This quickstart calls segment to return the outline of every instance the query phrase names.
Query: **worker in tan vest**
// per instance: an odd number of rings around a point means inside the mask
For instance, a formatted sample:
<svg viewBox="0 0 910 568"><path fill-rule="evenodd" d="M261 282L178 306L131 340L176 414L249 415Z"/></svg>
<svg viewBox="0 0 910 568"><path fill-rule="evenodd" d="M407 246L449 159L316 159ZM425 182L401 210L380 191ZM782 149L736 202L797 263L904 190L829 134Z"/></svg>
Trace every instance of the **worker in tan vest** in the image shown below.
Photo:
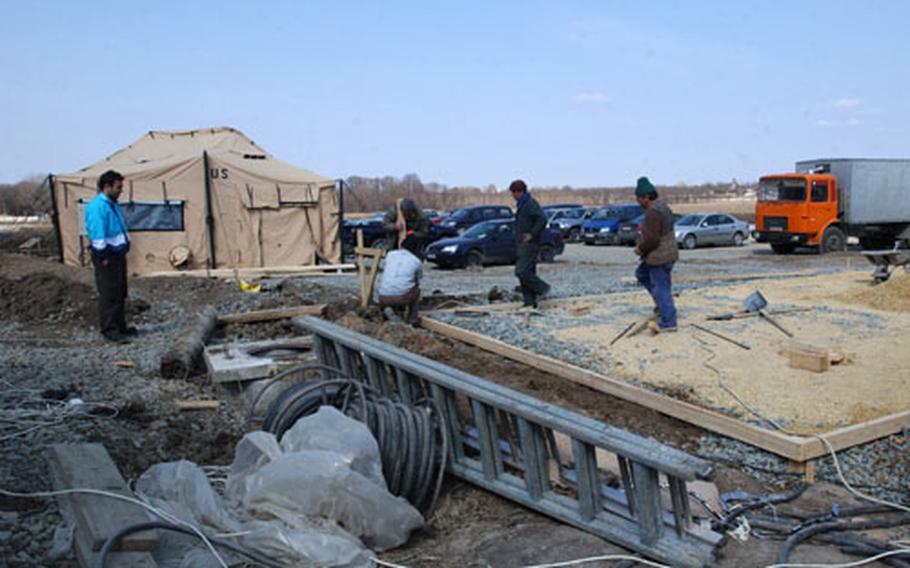
<svg viewBox="0 0 910 568"><path fill-rule="evenodd" d="M677 316L672 293L671 271L679 256L675 237L673 213L667 204L660 199L654 185L645 177L640 177L637 182L635 193L636 200L645 210L640 239L635 249L641 260L635 272L636 279L651 294L656 306L655 311L659 316L658 325L651 330L662 332L672 332L677 330Z"/></svg>

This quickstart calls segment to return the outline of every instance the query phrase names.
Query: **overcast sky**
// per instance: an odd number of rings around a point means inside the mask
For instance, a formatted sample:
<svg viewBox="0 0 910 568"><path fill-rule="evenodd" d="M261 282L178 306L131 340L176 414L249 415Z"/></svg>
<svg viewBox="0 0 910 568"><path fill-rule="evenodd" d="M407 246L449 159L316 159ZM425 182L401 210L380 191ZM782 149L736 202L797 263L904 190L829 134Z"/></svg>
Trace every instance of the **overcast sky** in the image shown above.
<svg viewBox="0 0 910 568"><path fill-rule="evenodd" d="M421 179L455 185L504 185L519 175L533 185L630 186L640 174L660 183L749 180L766 173L790 170L796 160L823 157L910 157L910 1L649 2L393 2L380 2L4 2L0 30L0 182L14 182L27 175L68 172L97 161L149 131L225 125L240 129L278 158L332 177L418 174Z"/></svg>

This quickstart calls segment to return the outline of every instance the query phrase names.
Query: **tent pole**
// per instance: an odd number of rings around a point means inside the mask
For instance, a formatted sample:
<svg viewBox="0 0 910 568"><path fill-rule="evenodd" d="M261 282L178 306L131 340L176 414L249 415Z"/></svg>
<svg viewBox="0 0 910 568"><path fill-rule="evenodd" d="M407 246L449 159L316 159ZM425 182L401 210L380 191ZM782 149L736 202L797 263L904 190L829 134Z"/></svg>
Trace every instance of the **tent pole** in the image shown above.
<svg viewBox="0 0 910 568"><path fill-rule="evenodd" d="M209 161L207 151L203 151L203 157L205 190L206 208L206 223L208 231L210 259L209 264L212 269L216 268L216 262L214 236L214 221L212 209L211 188L211 182L209 166Z"/></svg>
<svg viewBox="0 0 910 568"><path fill-rule="evenodd" d="M54 230L55 237L57 242L59 262L64 264L64 255L62 239L59 221L59 214L56 197L54 189L54 180L53 175L49 173L45 180L49 189L52 209L51 214Z"/></svg>
<svg viewBox="0 0 910 568"><path fill-rule="evenodd" d="M339 197L338 201L339 205L338 215L339 221L338 223L337 240L342 259L344 255L343 250L343 237L344 215L344 179L338 179L338 193Z"/></svg>

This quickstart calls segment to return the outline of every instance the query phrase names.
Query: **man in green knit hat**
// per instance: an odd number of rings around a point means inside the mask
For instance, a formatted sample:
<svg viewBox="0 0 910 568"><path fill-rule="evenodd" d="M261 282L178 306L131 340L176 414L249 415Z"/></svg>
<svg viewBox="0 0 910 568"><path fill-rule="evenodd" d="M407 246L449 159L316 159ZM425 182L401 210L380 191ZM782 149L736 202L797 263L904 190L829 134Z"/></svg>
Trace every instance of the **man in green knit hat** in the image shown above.
<svg viewBox="0 0 910 568"><path fill-rule="evenodd" d="M640 238L635 250L641 260L635 272L636 280L647 290L654 300L659 320L658 325L651 327L652 331L661 332L672 332L677 330L677 315L672 293L671 271L679 255L675 237L673 213L667 204L659 198L656 189L647 177L640 177L637 181L635 192L636 201L645 209Z"/></svg>

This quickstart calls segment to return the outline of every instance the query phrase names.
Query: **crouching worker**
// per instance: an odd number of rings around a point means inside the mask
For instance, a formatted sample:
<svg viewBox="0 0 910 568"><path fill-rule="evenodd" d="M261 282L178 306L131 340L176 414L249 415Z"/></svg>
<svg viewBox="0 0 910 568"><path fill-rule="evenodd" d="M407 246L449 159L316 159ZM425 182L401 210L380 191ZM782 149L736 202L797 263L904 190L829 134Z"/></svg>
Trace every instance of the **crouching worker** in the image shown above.
<svg viewBox="0 0 910 568"><path fill-rule="evenodd" d="M379 303L382 308L389 308L406 309L406 321L411 324L416 324L418 320L418 305L420 298L419 280L422 274L422 262L419 257L420 253L420 242L415 236L408 236L402 242L400 248L387 253L379 286Z"/></svg>

